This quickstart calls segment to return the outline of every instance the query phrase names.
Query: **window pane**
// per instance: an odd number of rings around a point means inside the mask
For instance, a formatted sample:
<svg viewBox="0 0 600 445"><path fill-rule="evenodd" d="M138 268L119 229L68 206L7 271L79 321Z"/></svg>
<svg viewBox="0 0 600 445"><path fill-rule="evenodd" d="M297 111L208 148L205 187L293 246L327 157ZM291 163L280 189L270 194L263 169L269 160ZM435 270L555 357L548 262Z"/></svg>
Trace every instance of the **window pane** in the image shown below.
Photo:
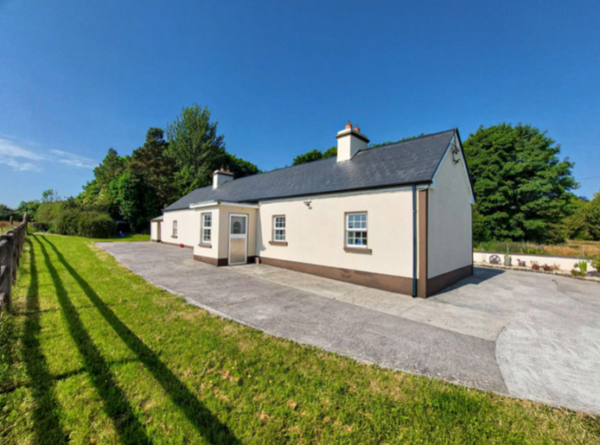
<svg viewBox="0 0 600 445"><path fill-rule="evenodd" d="M274 237L275 241L285 241L285 230L278 229L276 230L275 231L275 235Z"/></svg>
<svg viewBox="0 0 600 445"><path fill-rule="evenodd" d="M364 213L360 213L356 214L347 214L347 229L367 229L367 215Z"/></svg>
<svg viewBox="0 0 600 445"><path fill-rule="evenodd" d="M231 234L245 234L246 230L245 217L233 216L231 219Z"/></svg>
<svg viewBox="0 0 600 445"><path fill-rule="evenodd" d="M367 231L347 231L347 246L367 246Z"/></svg>
<svg viewBox="0 0 600 445"><path fill-rule="evenodd" d="M211 240L211 229L204 229L203 232L203 241L206 242L210 242Z"/></svg>
<svg viewBox="0 0 600 445"><path fill-rule="evenodd" d="M204 227L210 228L212 225L212 215L210 214L204 214Z"/></svg>

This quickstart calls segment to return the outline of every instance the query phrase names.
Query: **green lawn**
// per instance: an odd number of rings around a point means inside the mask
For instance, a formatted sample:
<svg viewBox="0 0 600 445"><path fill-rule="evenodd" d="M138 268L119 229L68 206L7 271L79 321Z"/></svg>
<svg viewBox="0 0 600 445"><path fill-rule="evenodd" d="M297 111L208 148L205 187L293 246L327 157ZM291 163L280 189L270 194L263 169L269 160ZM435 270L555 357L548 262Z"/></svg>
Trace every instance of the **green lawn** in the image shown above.
<svg viewBox="0 0 600 445"><path fill-rule="evenodd" d="M66 443L85 444L117 443L194 444L260 443L265 444L294 443L350 444L391 443L498 443L571 443L600 444L600 421L592 417L457 386L432 379L386 370L277 338L209 314L152 285L118 265L113 258L85 239L42 235L28 237L17 286L13 311L0 318L0 444Z"/></svg>

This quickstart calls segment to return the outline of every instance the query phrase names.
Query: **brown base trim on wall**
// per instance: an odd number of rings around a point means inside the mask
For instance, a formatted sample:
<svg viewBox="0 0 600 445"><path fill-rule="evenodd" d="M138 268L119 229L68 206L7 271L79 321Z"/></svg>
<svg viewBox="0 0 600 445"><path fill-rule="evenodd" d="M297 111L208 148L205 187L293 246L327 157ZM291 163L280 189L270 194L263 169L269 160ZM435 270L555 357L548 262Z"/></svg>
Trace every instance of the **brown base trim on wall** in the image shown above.
<svg viewBox="0 0 600 445"><path fill-rule="evenodd" d="M427 296L433 295L463 279L473 275L473 265L467 265L467 266L442 274L427 280Z"/></svg>
<svg viewBox="0 0 600 445"><path fill-rule="evenodd" d="M216 267L227 266L228 262L227 258L218 258L220 259L208 257L197 255L193 255L194 260L206 263L212 265Z"/></svg>
<svg viewBox="0 0 600 445"><path fill-rule="evenodd" d="M272 266L284 268L337 280L388 291L410 295L412 292L412 279L407 277L394 276L390 275L331 267L291 261L261 257L261 263Z"/></svg>
<svg viewBox="0 0 600 445"><path fill-rule="evenodd" d="M219 259L208 257L197 255L193 255L194 260L206 263L217 267L228 266L228 258L219 258ZM254 263L256 260L256 256L248 256L247 263Z"/></svg>
<svg viewBox="0 0 600 445"><path fill-rule="evenodd" d="M170 245L179 247L181 245L177 243L172 243L163 241L160 242L163 244ZM184 245L185 248L193 249L193 246Z"/></svg>

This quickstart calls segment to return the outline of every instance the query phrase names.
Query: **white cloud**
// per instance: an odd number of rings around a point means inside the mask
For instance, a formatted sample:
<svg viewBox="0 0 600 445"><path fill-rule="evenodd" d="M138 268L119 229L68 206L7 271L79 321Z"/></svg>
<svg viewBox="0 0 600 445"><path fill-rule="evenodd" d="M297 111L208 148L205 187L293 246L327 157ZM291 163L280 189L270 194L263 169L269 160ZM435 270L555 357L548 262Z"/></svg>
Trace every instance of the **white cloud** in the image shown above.
<svg viewBox="0 0 600 445"><path fill-rule="evenodd" d="M98 162L90 158L67 152L60 150L53 150L55 149L49 151L57 157L57 161L63 164L75 167L82 168L87 168L92 169L98 165Z"/></svg>
<svg viewBox="0 0 600 445"><path fill-rule="evenodd" d="M8 166L16 171L41 171L44 163L55 162L71 167L92 169L98 164L95 160L72 153L53 149L48 152L44 153L35 152L24 148L19 144L7 139L0 138L0 163Z"/></svg>

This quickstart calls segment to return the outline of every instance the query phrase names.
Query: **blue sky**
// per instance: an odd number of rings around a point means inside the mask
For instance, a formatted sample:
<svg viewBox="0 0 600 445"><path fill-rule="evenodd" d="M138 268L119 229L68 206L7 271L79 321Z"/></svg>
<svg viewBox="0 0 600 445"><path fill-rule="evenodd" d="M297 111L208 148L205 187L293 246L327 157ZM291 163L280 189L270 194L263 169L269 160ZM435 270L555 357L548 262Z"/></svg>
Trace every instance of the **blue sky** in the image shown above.
<svg viewBox="0 0 600 445"><path fill-rule="evenodd" d="M562 146L562 154L576 163L575 176L582 186L576 193L591 197L600 187L600 3L596 1L391 1L213 2L191 1L49 1L0 0L0 203L16 206L22 200L39 198L43 189L54 188L62 196L76 195L93 176L92 169L112 146L123 155L142 145L148 127L164 127L186 106L196 103L210 107L225 137L227 150L267 170L290 164L294 156L307 150L335 145L335 135L350 117L374 143L458 127L464 139L477 128L503 122L528 123L545 130Z"/></svg>

